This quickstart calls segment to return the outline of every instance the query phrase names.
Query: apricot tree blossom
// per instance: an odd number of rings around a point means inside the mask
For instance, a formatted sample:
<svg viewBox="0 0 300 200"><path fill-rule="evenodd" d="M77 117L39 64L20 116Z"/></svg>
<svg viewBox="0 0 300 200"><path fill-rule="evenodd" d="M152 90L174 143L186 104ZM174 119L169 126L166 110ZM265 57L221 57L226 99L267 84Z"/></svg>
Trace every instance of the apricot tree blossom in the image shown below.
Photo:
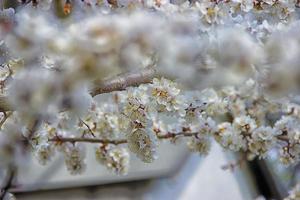
<svg viewBox="0 0 300 200"><path fill-rule="evenodd" d="M74 175L82 174L86 168L86 145L94 145L95 160L117 175L125 175L130 167L129 156L135 156L145 163L150 163L159 157L156 150L162 141L185 142L191 151L206 156L209 152L213 140L227 150L246 153L247 158L266 158L270 149L278 152L278 161L289 166L300 162L300 102L299 98L300 62L300 39L299 0L291 0L159 0L22 0L9 9L7 1L1 1L0 22L0 109L1 113L0 130L0 168L7 171L6 182L1 193L1 199L14 199L13 195L7 191L11 187L16 168L22 166L25 156L34 155L41 165L46 165L57 155L63 155L67 171Z"/></svg>

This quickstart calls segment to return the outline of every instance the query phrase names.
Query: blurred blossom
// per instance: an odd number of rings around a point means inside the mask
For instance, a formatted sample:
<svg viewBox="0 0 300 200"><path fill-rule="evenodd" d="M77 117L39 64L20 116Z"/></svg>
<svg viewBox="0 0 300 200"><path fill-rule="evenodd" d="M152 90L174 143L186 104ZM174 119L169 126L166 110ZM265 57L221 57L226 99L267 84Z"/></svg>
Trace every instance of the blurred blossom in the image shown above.
<svg viewBox="0 0 300 200"><path fill-rule="evenodd" d="M14 19L15 17L15 13L14 9L10 8L8 9L0 10L0 40L3 40L6 35L7 34L12 30L13 26L14 22L15 23Z"/></svg>

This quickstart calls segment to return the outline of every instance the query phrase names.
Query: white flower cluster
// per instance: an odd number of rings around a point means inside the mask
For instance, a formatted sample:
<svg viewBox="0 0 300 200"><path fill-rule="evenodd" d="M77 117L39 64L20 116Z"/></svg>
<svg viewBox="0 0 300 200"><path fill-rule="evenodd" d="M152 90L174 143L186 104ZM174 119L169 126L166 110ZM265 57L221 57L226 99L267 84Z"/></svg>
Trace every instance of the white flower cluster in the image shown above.
<svg viewBox="0 0 300 200"><path fill-rule="evenodd" d="M85 153L81 146L72 146L70 145L64 149L65 163L67 168L70 172L72 174L77 175L75 174L80 174L84 171L86 166L84 162L84 157L85 157L84 153Z"/></svg>
<svg viewBox="0 0 300 200"><path fill-rule="evenodd" d="M152 95L156 100L158 104L164 106L167 111L175 111L177 112L182 116L186 115L185 114L186 101L185 103L183 97L179 95L180 91L174 82L170 82L170 81L163 78L161 80L157 79L155 79L154 78L152 87L153 87L152 91Z"/></svg>
<svg viewBox="0 0 300 200"><path fill-rule="evenodd" d="M278 134L287 136L288 140L287 145L283 146L280 152L281 156L281 158L280 158L283 163L288 164L298 162L300 158L300 153L299 155L300 149L300 142L299 138L300 134L299 129L299 119L297 119L293 117L288 116L286 117L284 116L274 124L276 129L279 133Z"/></svg>
<svg viewBox="0 0 300 200"><path fill-rule="evenodd" d="M129 163L129 158L130 158L129 154L126 149L122 148L114 148L113 145L101 145L96 151L96 158L101 164L105 165L107 169L119 175L124 175L128 173Z"/></svg>
<svg viewBox="0 0 300 200"><path fill-rule="evenodd" d="M136 154L141 160L147 163L153 162L154 159L156 159L156 147L155 140L152 135L148 134L150 133L143 129L136 129L127 135L128 145L129 150Z"/></svg>

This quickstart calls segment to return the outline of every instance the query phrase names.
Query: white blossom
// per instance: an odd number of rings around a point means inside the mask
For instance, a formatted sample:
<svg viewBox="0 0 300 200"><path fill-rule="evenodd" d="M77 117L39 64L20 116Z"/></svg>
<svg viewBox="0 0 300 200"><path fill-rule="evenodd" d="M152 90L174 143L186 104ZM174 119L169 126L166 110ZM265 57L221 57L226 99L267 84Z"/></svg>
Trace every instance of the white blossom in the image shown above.
<svg viewBox="0 0 300 200"><path fill-rule="evenodd" d="M153 162L157 157L156 154L156 142L154 136L147 132L147 130L141 129L136 129L127 135L128 142L128 146L129 150L136 154L141 160L147 163Z"/></svg>
<svg viewBox="0 0 300 200"><path fill-rule="evenodd" d="M161 79L155 79L153 80L152 91L152 96L154 96L158 104L165 106L166 110L169 111L177 111L182 116L186 115L185 114L186 103L185 103L183 98L178 94L180 94L180 90L175 83L163 78Z"/></svg>
<svg viewBox="0 0 300 200"><path fill-rule="evenodd" d="M84 148L81 146L67 146L64 152L65 162L67 169L71 174L75 175L83 173L86 167L86 165L84 161L85 157L85 153L82 148Z"/></svg>
<svg viewBox="0 0 300 200"><path fill-rule="evenodd" d="M104 165L111 171L119 175L124 175L128 173L129 164L129 160L130 156L126 149L124 148L122 148L114 147L110 145L108 146L100 146L96 151L96 158L100 163Z"/></svg>
<svg viewBox="0 0 300 200"><path fill-rule="evenodd" d="M254 130L252 134L251 133L251 138L248 139L248 143L249 149L252 153L261 157L265 157L268 151L274 146L276 141L275 136L275 132L271 127L267 127L261 126Z"/></svg>
<svg viewBox="0 0 300 200"><path fill-rule="evenodd" d="M54 147L52 145L48 144L42 144L38 145L35 151L36 151L36 156L40 164L45 165L50 161L54 154Z"/></svg>
<svg viewBox="0 0 300 200"><path fill-rule="evenodd" d="M226 122L218 125L218 134L215 136L217 141L224 147L234 151L237 151L241 149L246 149L246 141L244 137L240 132L233 128L233 127L230 123Z"/></svg>
<svg viewBox="0 0 300 200"><path fill-rule="evenodd" d="M253 131L257 126L255 120L248 116L239 116L241 117L237 117L234 119L233 126L238 132L244 132L249 133L253 132Z"/></svg>
<svg viewBox="0 0 300 200"><path fill-rule="evenodd" d="M208 154L211 147L211 143L208 138L202 137L203 138L199 137L201 138L196 138L192 137L194 138L189 139L187 144L190 150L194 152L200 153L202 155L206 155Z"/></svg>

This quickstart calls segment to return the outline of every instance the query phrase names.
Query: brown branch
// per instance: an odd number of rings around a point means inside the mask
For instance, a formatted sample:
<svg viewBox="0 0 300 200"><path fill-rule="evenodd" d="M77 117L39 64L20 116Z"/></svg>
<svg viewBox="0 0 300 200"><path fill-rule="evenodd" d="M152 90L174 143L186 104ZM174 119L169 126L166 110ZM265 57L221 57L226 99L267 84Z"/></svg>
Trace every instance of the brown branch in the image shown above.
<svg viewBox="0 0 300 200"><path fill-rule="evenodd" d="M171 139L182 136L185 137L190 137L195 136L200 133L197 132L193 133L187 132L183 132L181 133L168 133L164 135L157 135L157 138L160 139Z"/></svg>
<svg viewBox="0 0 300 200"><path fill-rule="evenodd" d="M96 143L113 144L117 145L122 144L128 143L129 142L125 139L113 140L106 139L92 138L78 138L64 137L56 136L54 137L49 139L50 142L56 142L60 143L69 142L73 143L77 142L92 143ZM190 137L197 136L198 133L196 132L184 132L180 133L169 133L162 135L157 134L156 137L159 139L173 139L177 137ZM276 136L280 138L280 140L287 141L288 139L287 137L283 136Z"/></svg>
<svg viewBox="0 0 300 200"><path fill-rule="evenodd" d="M289 139L287 135L279 135L275 137L279 140L281 140L287 142L289 141Z"/></svg>
<svg viewBox="0 0 300 200"><path fill-rule="evenodd" d="M47 141L52 142L62 143L67 142L74 143L78 142L91 143L97 143L108 144L112 144L116 145L125 144L129 142L125 139L113 140L106 139L92 138L78 138L64 137L56 136L50 139ZM179 134L171 133L167 133L169 134L162 135L158 135L157 138L160 139L172 139L179 136L187 137L191 137L196 135L199 133L177 133Z"/></svg>
<svg viewBox="0 0 300 200"><path fill-rule="evenodd" d="M286 133L281 134L283 135L278 135L274 137L277 138L277 139L282 141L289 142L289 139L287 135L286 134ZM241 133L244 139L247 137L251 137L252 133L248 132L243 132ZM214 134L216 134L220 135L221 134L217 132Z"/></svg>
<svg viewBox="0 0 300 200"><path fill-rule="evenodd" d="M54 142L62 143L67 142L73 143L78 142L91 143L95 143L112 144L117 145L127 143L127 141L126 139L114 140L103 139L93 138L78 138L62 137L56 136L52 138L47 141Z"/></svg>
<svg viewBox="0 0 300 200"><path fill-rule="evenodd" d="M125 73L113 78L104 80L99 82L100 81L95 81L92 88L91 87L90 93L93 97L99 94L107 93L115 91L120 91L124 90L128 87L135 86L137 86L141 84L150 83L152 80L156 75L156 70L151 66L140 70L137 72Z"/></svg>

